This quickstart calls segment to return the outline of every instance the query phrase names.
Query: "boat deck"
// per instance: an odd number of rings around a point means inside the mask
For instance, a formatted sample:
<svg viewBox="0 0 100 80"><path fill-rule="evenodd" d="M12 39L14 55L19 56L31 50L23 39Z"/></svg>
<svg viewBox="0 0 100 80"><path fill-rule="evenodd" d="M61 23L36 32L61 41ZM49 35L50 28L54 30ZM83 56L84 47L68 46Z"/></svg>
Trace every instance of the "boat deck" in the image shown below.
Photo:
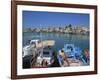
<svg viewBox="0 0 100 80"><path fill-rule="evenodd" d="M70 58L68 58L69 66L68 64L65 60L63 66L63 67L72 66L82 66L83 64L83 62L79 60Z"/></svg>

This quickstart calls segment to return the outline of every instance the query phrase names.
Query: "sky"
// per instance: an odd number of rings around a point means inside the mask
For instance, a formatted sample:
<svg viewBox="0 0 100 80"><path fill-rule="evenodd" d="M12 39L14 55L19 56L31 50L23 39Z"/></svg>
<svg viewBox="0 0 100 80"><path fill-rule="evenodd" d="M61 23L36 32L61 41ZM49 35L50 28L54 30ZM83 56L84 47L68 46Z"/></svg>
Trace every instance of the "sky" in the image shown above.
<svg viewBox="0 0 100 80"><path fill-rule="evenodd" d="M23 27L26 28L32 28L41 27L39 28L43 27L41 28L53 26L54 27L61 27L61 26L65 27L67 25L72 24L73 26L78 25L82 25L86 27L89 27L89 14L86 14L82 13L84 14L80 13L71 13L57 12L50 12L36 11L23 11L22 15L22 19Z"/></svg>

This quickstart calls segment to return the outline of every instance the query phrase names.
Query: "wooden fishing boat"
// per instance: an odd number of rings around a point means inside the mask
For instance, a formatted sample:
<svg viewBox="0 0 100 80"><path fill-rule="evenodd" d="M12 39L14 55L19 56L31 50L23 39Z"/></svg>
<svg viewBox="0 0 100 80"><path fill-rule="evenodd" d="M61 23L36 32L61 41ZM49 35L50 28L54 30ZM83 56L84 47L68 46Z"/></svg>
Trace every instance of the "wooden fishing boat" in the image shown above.
<svg viewBox="0 0 100 80"><path fill-rule="evenodd" d="M60 64L60 66L64 67L69 66L83 66L85 64L83 59L82 56L82 50L79 48L74 46L74 44L68 44L64 45L64 47L61 51L60 49L57 56Z"/></svg>

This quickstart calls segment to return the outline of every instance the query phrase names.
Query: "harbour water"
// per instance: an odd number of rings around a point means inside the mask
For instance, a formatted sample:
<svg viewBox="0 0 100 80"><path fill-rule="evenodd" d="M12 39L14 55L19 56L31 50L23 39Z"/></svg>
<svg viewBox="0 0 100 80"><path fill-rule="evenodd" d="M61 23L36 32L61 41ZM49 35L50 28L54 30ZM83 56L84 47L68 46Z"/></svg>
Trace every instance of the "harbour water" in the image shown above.
<svg viewBox="0 0 100 80"><path fill-rule="evenodd" d="M55 40L54 50L57 51L63 48L65 44L73 44L78 47L82 49L83 50L87 48L89 49L89 44L90 46L89 41L89 35L75 34L71 34L57 33L49 33L43 32L45 33L41 32L43 33L31 32L24 32L23 35L23 47L28 44L29 41L33 39L41 39L41 34L42 36L42 40Z"/></svg>

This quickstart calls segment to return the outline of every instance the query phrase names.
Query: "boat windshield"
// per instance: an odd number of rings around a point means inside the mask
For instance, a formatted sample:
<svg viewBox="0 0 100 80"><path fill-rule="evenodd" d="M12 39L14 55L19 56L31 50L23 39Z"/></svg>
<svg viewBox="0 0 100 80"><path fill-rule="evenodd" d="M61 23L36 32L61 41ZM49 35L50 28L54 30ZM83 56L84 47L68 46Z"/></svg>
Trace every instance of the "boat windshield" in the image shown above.
<svg viewBox="0 0 100 80"><path fill-rule="evenodd" d="M35 42L31 42L30 44L35 44Z"/></svg>
<svg viewBox="0 0 100 80"><path fill-rule="evenodd" d="M47 52L48 51L43 51L43 57L50 57L50 52L49 51Z"/></svg>

